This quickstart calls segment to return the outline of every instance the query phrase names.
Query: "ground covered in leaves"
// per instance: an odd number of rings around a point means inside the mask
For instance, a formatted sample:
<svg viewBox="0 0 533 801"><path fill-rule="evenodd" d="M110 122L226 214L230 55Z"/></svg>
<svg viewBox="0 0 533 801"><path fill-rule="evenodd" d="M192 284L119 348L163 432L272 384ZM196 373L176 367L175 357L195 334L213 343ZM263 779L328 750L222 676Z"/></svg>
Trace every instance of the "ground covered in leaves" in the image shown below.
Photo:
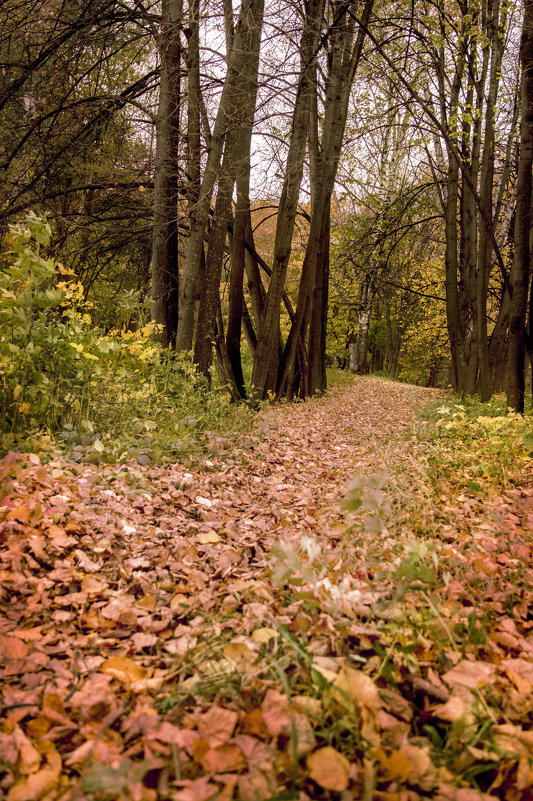
<svg viewBox="0 0 533 801"><path fill-rule="evenodd" d="M417 432L414 410L438 398L434 391L363 377L312 402L268 409L260 414L253 434L239 443L206 433L206 457L197 465L90 465L10 453L1 464L0 552L1 600L0 635L0 796L10 801L158 801L356 799L384 801L530 799L533 785L533 490L524 476L489 493L467 492L430 481L431 441Z"/></svg>

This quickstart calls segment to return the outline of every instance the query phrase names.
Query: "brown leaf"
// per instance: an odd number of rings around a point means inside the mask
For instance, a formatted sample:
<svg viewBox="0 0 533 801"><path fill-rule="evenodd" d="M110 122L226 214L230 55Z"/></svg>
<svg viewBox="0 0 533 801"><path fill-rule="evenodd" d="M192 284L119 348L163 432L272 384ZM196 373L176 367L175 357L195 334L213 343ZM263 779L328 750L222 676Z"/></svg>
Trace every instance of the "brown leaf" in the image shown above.
<svg viewBox="0 0 533 801"><path fill-rule="evenodd" d="M494 664L479 661L467 660L463 660L442 676L443 680L450 685L455 684L473 689L478 689L488 684L493 676L496 669Z"/></svg>
<svg viewBox="0 0 533 801"><path fill-rule="evenodd" d="M266 768L251 771L239 777L238 780L239 797L240 801L258 801L258 799L265 799L269 798L275 793L276 787L276 782L274 772Z"/></svg>
<svg viewBox="0 0 533 801"><path fill-rule="evenodd" d="M193 781L177 781L176 785L184 788L172 794L174 801L206 801L218 794L219 790L218 786L212 783L208 777L203 777Z"/></svg>
<svg viewBox="0 0 533 801"><path fill-rule="evenodd" d="M237 712L217 706L214 706L205 713L196 715L195 718L196 724L201 737L207 740L212 749L225 743L231 738L237 722L238 716Z"/></svg>
<svg viewBox="0 0 533 801"><path fill-rule="evenodd" d="M240 748L234 744L228 743L208 750L201 758L201 764L205 771L210 773L241 772L247 768L247 762Z"/></svg>
<svg viewBox="0 0 533 801"><path fill-rule="evenodd" d="M259 708L255 707L246 711L242 716L240 722L240 726L241 730L251 735L264 739L269 737L269 731L264 720L262 710Z"/></svg>
<svg viewBox="0 0 533 801"><path fill-rule="evenodd" d="M455 722L464 717L467 711L467 707L463 698L458 695L453 695L443 704L437 705L432 708L432 713L435 717L452 722Z"/></svg>

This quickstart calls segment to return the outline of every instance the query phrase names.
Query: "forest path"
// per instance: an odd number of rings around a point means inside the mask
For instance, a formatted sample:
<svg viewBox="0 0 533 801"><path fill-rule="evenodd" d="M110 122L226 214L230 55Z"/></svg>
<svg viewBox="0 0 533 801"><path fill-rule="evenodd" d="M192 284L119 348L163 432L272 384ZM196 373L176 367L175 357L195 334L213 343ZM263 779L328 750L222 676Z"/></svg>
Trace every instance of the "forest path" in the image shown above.
<svg viewBox="0 0 533 801"><path fill-rule="evenodd" d="M425 593L397 604L391 574L423 513L430 519L441 513L430 504L421 513L417 491L424 492L425 469L417 438L408 433L417 408L439 396L435 391L366 377L311 402L279 406L260 412L254 431L239 444L208 434L209 455L197 469L172 466L40 464L38 457L8 457L2 462L0 649L1 709L0 750L7 764L0 782L8 801L98 801L117 797L139 801L267 800L283 791L296 799L329 798L329 792L347 791L346 798L373 798L373 787L394 791L399 781L410 787L411 797L452 798L452 774L437 770L429 758L429 740L419 738L420 692L443 702L451 696L436 674L461 659L455 645L442 647L442 625L415 633L427 604ZM347 519L338 506L354 474L363 481L387 470L386 492L373 496L393 504L378 525L365 527L366 506ZM472 662L473 680L493 674L494 666ZM469 713L470 707L459 692L449 715ZM451 582L454 609L462 591L468 598L473 589ZM346 733L345 699L349 701L353 731ZM393 619L405 615L396 634ZM394 689L402 676L402 696Z"/></svg>

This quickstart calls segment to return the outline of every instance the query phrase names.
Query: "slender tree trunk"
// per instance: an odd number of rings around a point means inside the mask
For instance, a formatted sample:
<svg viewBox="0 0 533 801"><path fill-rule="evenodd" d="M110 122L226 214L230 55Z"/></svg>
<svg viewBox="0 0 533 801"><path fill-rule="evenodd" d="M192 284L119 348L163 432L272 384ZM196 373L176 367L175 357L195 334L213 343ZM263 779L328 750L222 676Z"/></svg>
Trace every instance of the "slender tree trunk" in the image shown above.
<svg viewBox="0 0 533 801"><path fill-rule="evenodd" d="M249 195L250 185L252 132L257 96L257 89L261 25L257 24L251 31L249 46L249 59L243 59L242 75L239 90L242 100L239 104L244 117L237 133L236 200L231 248L231 266L228 305L229 303L226 345L235 383L242 398L246 395L241 359L241 337L244 296L243 286L246 258L246 235L250 219L250 200ZM262 5L258 12L262 18L263 9Z"/></svg>
<svg viewBox="0 0 533 801"><path fill-rule="evenodd" d="M232 168L235 156L235 130L228 133L218 186L215 207L208 238L205 279L200 304L194 350L194 361L202 373L209 379L209 371L212 361L212 353L214 341L217 309L220 304L219 294L221 274L226 246L228 223L230 216L235 173Z"/></svg>
<svg viewBox="0 0 533 801"><path fill-rule="evenodd" d="M509 335L507 404L520 413L524 411L525 380L525 329L530 271L530 251L533 145L533 0L525 0L522 32L520 48L520 58L522 70L521 89L520 149L517 182L517 204L515 226L515 242L513 264L511 275L512 297Z"/></svg>
<svg viewBox="0 0 533 801"><path fill-rule="evenodd" d="M159 100L156 130L156 154L154 184L154 211L152 249L152 290L151 317L154 323L163 327L162 338L164 345L174 347L178 315L178 162L179 140L181 51L179 38L182 18L182 0L163 0L161 29L159 46L161 71Z"/></svg>
<svg viewBox="0 0 533 801"><path fill-rule="evenodd" d="M315 283L313 290L309 338L308 378L306 390L308 395L325 392L327 388L326 363L326 346L329 270L330 224L330 210L328 206L324 219L323 234L320 241L320 248L317 257L317 263Z"/></svg>
<svg viewBox="0 0 533 801"><path fill-rule="evenodd" d="M350 360L350 370L355 373L362 374L367 374L367 363L368 343L373 302L374 302L374 290L371 273L367 273L364 278L361 285L361 294L357 322L358 322L354 345Z"/></svg>
<svg viewBox="0 0 533 801"><path fill-rule="evenodd" d="M484 140L480 182L480 198L486 217L495 223L497 218L493 213L492 202L494 179L495 147L495 114L504 44L504 39L500 32L500 0L495 0L489 7L487 28L491 39L491 58L488 91L486 95ZM487 326L487 301L492 259L492 244L485 225L480 226L478 253L478 281L476 291L478 303L478 314L479 366L478 389L482 401L488 401L492 393L492 387L489 352L489 340Z"/></svg>
<svg viewBox="0 0 533 801"><path fill-rule="evenodd" d="M176 346L179 351L188 351L192 348L194 329L194 312L201 252L210 211L211 200L220 169L222 155L228 127L235 124L235 100L241 76L243 54L248 54L249 46L247 42L251 31L257 26L261 27L263 0L242 0L238 21L233 39L234 44L228 59L228 68L210 141L210 145L200 189L200 195L191 215L188 246L183 276Z"/></svg>
<svg viewBox="0 0 533 801"><path fill-rule="evenodd" d="M489 347L489 367L492 392L498 392L505 391L506 387L508 340L508 334L511 306L511 298L505 287L503 287L497 318L490 338Z"/></svg>
<svg viewBox="0 0 533 801"><path fill-rule="evenodd" d="M300 46L301 69L297 91L283 187L278 210L272 271L258 335L258 341L252 374L252 396L258 400L265 397L269 389L274 389L279 345L279 323L280 307L291 250L293 232L303 171L313 88L312 82L314 62L323 10L323 0L308 0Z"/></svg>
<svg viewBox="0 0 533 801"><path fill-rule="evenodd" d="M276 396L281 396L285 391L288 376L294 368L300 336L305 342L307 334L306 327L312 316L313 291L315 283L317 266L324 230L324 220L329 218L329 208L338 166L347 117L350 92L361 55L366 31L373 8L373 0L366 0L362 15L362 23L355 37L355 22L351 16L347 19L337 13L334 25L330 28L328 42L330 47L328 72L324 105L324 118L318 162L314 171L315 186L312 191L312 199L310 229L301 275L296 311L280 365L277 385ZM317 390L308 376L303 376L305 393L312 394ZM333 5L334 11L339 12L346 4ZM315 376L321 372L315 369Z"/></svg>

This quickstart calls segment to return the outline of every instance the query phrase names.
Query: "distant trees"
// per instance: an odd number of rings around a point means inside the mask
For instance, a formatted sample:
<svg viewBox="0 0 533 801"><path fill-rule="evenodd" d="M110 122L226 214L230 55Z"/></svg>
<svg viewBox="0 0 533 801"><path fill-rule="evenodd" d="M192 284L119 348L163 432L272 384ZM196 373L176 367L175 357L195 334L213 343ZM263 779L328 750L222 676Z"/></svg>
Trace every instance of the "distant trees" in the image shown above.
<svg viewBox="0 0 533 801"><path fill-rule="evenodd" d="M518 98L518 39L521 11L505 0L483 0L479 3L458 0L454 2L421 3L408 14L399 3L369 32L377 55L374 62L382 87L391 81L396 95L414 103L419 137L417 163L421 165L420 154L425 152L425 175L432 174L442 213L445 263L446 313L454 387L461 393L479 393L484 400L507 382L520 382L518 364L524 364L524 349L528 347L526 303L517 301L523 279L527 285L523 297L530 297L530 283L516 263L524 264L525 252L517 253L516 215L518 211L516 186L518 155L528 148L524 138L518 148L518 118L526 103L524 92ZM355 362L361 363L364 344L368 303L373 294L370 269L361 283L361 312L366 323L359 326L353 347ZM523 346L512 332L513 327L522 335ZM380 31L389 31L390 46ZM389 235L385 228L380 247ZM512 406L520 409L516 394ZM510 314L515 316L510 333ZM515 346L522 355L512 355Z"/></svg>

